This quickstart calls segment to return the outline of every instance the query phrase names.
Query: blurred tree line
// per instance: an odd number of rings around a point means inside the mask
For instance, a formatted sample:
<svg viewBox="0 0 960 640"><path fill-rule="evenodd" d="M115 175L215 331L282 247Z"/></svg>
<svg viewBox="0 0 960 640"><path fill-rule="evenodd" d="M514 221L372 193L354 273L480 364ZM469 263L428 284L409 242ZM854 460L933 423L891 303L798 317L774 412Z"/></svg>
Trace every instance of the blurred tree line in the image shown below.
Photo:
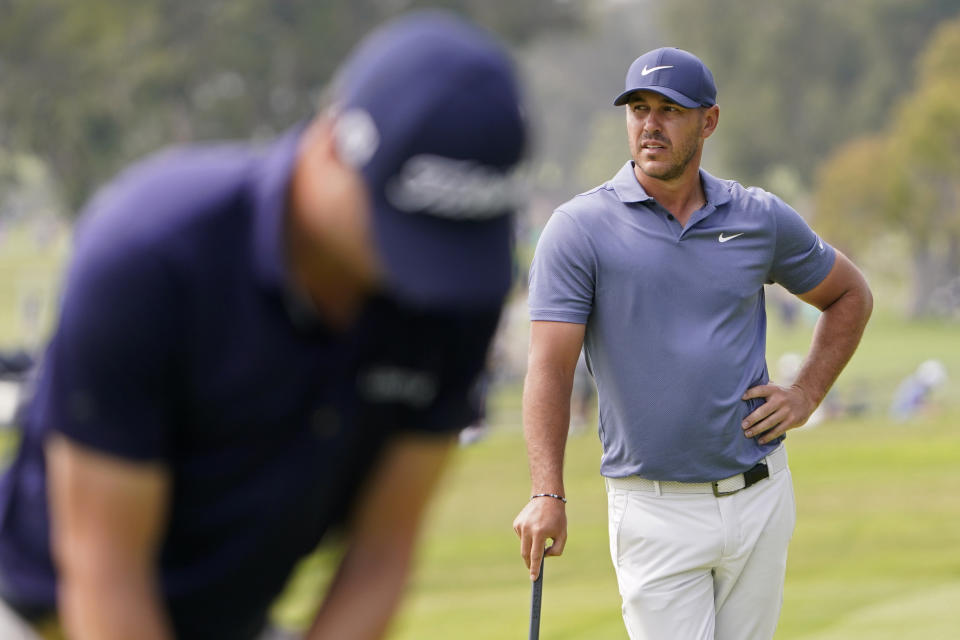
<svg viewBox="0 0 960 640"><path fill-rule="evenodd" d="M311 114L318 93L348 50L375 24L400 11L427 5L459 10L516 44L540 31L573 28L580 13L573 4L542 0L507 3L466 0L421 2L405 0L155 0L0 0L0 149L32 153L46 160L60 185L67 208L75 210L95 187L128 161L172 142L269 135Z"/></svg>
<svg viewBox="0 0 960 640"><path fill-rule="evenodd" d="M910 313L960 316L960 89L960 45L952 21L960 20L960 0L801 0L778 2L763 0L673 0L668 3L638 0L609 3L605 11L590 14L583 31L540 41L524 53L543 120L541 184L551 188L554 203L608 179L628 158L622 110L610 108L610 101L622 88L624 71L637 55L656 46L678 46L698 54L714 72L719 88L720 126L705 148L704 164L711 173L774 190L815 221L816 229L855 257L890 231L906 238L913 262L900 268L910 275Z"/></svg>
<svg viewBox="0 0 960 640"><path fill-rule="evenodd" d="M495 32L512 46L527 83L536 138L531 172L535 188L534 226L556 204L610 177L628 158L622 110L611 106L630 61L649 48L671 44L693 51L711 67L718 81L722 125L706 147L705 166L718 175L768 187L805 211L806 194L814 194L818 229L851 253L864 250L875 228L907 233L913 251L913 312L935 312L935 301L950 282L960 282L958 241L956 68L960 60L944 24L960 15L960 0L670 0L523 0L137 0L0 0L0 191L14 177L28 174L44 189L56 187L64 210L75 211L97 186L131 160L170 143L207 139L270 136L311 113L319 94L343 56L363 33L385 18L413 7L438 6L459 10ZM25 156L32 160L3 161L3 156Z"/></svg>
<svg viewBox="0 0 960 640"><path fill-rule="evenodd" d="M720 159L739 179L768 187L795 201L805 192L814 192L813 216L816 228L849 253L865 253L878 238L892 231L907 239L911 261L903 270L911 273L909 312L914 316L949 315L960 317L960 0L813 0L771 3L764 0L674 0L663 9L668 31L678 35L677 45L700 53L718 77L721 124L717 137Z"/></svg>
<svg viewBox="0 0 960 640"><path fill-rule="evenodd" d="M772 3L766 0L673 0L664 7L664 21L679 46L696 52L708 63L717 78L722 123L718 135L722 163L744 181L760 185L770 179L771 173L786 166L795 173L801 185L810 187L817 167L836 146L850 138L881 129L898 97L915 85L914 60L939 22L958 15L960 0L808 0Z"/></svg>
<svg viewBox="0 0 960 640"><path fill-rule="evenodd" d="M854 250L862 250L877 234L893 231L908 237L912 260L911 313L915 316L954 313L960 306L960 17L940 26L911 69L909 91L899 98L880 130L853 139L838 148L818 172L816 196L816 215L818 226Z"/></svg>
<svg viewBox="0 0 960 640"><path fill-rule="evenodd" d="M622 110L611 108L612 98L622 90L625 70L638 54L658 46L677 46L698 54L712 70L718 83L721 124L706 148L705 162L712 172L750 184L766 185L779 191L805 192L813 186L817 167L837 147L851 138L881 129L897 99L914 85L914 60L938 24L960 13L960 0L787 0L775 3L768 0L670 0L613 0L593 5L580 30L557 35L547 33L522 51L535 96L540 102L537 115L542 120L541 151L551 166L549 175L567 195L591 187L611 176L627 158ZM797 193L783 193L789 200Z"/></svg>

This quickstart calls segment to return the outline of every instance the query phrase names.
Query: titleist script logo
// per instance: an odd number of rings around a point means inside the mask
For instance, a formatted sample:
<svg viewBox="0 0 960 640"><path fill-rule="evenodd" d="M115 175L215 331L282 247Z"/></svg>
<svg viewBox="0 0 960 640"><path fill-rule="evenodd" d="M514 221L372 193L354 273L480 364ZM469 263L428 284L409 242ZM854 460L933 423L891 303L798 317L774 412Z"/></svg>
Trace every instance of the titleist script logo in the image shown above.
<svg viewBox="0 0 960 640"><path fill-rule="evenodd" d="M368 401L376 403L402 403L417 408L427 407L436 398L438 383L436 377L427 372L396 366L379 366L362 373L359 380L359 388L362 396Z"/></svg>
<svg viewBox="0 0 960 640"><path fill-rule="evenodd" d="M511 174L471 160L463 160L424 154L409 158L399 173L386 185L386 196L390 203L398 209L407 212L420 212L451 219L485 219L499 216L518 206L522 200L522 192L518 180Z"/></svg>

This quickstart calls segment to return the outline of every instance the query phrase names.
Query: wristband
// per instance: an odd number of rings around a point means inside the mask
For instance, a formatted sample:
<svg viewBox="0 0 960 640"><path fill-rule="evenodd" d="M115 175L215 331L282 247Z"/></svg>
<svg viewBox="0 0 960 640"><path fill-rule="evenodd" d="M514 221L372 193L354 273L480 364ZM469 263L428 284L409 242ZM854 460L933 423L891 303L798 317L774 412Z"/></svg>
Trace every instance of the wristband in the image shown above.
<svg viewBox="0 0 960 640"><path fill-rule="evenodd" d="M535 494L531 496L531 500L536 498L545 497L553 498L559 500L566 505L567 501L564 497L559 495L551 493L541 493L539 494Z"/></svg>

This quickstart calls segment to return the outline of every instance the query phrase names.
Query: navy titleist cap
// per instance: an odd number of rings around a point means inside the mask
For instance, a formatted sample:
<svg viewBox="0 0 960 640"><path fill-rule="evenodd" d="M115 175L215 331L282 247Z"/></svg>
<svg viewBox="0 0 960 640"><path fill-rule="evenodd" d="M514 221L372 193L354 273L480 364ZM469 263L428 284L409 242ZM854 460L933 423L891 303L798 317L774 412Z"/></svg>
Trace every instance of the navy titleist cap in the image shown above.
<svg viewBox="0 0 960 640"><path fill-rule="evenodd" d="M627 103L632 93L639 90L648 90L664 95L682 106L689 108L712 106L716 104L717 91L713 75L703 62L693 54L678 48L664 47L647 52L636 59L628 69L625 81L625 91L615 99L614 104L618 106Z"/></svg>
<svg viewBox="0 0 960 640"><path fill-rule="evenodd" d="M474 307L499 304L511 285L514 211L522 204L522 191L513 170L525 153L526 133L519 88L512 62L504 48L487 33L457 17L439 10L412 13L375 31L361 42L339 71L333 89L334 134L340 158L361 172L371 197L374 234L390 290L403 299L427 306Z"/></svg>

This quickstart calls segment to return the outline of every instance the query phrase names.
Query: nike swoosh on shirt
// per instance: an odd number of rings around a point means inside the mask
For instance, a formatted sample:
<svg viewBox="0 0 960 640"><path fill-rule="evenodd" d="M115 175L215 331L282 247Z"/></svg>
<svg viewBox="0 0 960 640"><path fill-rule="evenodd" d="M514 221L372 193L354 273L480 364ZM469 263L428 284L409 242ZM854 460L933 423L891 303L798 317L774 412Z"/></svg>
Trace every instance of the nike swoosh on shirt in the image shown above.
<svg viewBox="0 0 960 640"><path fill-rule="evenodd" d="M647 68L646 64L641 71L641 75L644 76L648 75L653 72L659 70L664 69L673 68L673 65L660 66L656 66L651 68Z"/></svg>
<svg viewBox="0 0 960 640"><path fill-rule="evenodd" d="M743 235L745 234L743 232L735 234L728 236L724 236L723 232L721 232L718 237L719 243L724 243L728 241Z"/></svg>

